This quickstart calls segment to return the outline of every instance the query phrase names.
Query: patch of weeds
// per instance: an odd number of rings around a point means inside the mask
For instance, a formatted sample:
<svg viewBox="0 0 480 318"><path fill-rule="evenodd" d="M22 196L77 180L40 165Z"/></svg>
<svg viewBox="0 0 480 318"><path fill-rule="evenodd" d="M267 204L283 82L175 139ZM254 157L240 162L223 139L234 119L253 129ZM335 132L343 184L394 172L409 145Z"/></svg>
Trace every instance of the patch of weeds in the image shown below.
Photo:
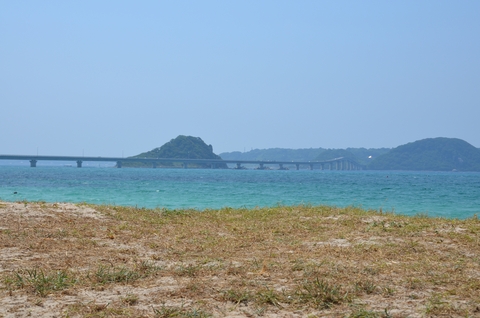
<svg viewBox="0 0 480 318"><path fill-rule="evenodd" d="M164 305L162 305L162 307L158 309L157 308L153 308L153 310L155 317L164 318L175 317L179 317L182 309L180 309L177 307L167 307Z"/></svg>
<svg viewBox="0 0 480 318"><path fill-rule="evenodd" d="M202 289L202 285L200 285L196 280L192 282L191 282L186 285L184 289L187 290L196 294L198 294L201 289Z"/></svg>
<svg viewBox="0 0 480 318"><path fill-rule="evenodd" d="M129 306L133 306L137 304L139 300L139 299L138 295L132 294L127 294L126 296L122 298L122 302Z"/></svg>
<svg viewBox="0 0 480 318"><path fill-rule="evenodd" d="M127 268L123 267L117 268L118 267L100 265L94 275L94 279L95 279L97 283L103 284L123 282L126 283L132 282L142 277L142 275L137 271L131 270Z"/></svg>
<svg viewBox="0 0 480 318"><path fill-rule="evenodd" d="M321 309L325 308L329 308L334 305L339 304L345 301L349 301L350 298L347 292L344 292L340 286L323 281L317 278L313 280L308 280L303 283L296 291L294 296L300 303L309 304Z"/></svg>
<svg viewBox="0 0 480 318"><path fill-rule="evenodd" d="M185 266L185 265L181 264L175 271L178 276L182 276L195 277L198 273L200 269L200 267L199 266L190 264Z"/></svg>
<svg viewBox="0 0 480 318"><path fill-rule="evenodd" d="M90 318L99 317L132 317L134 314L131 309L127 307L110 305L110 303L105 304L87 303L89 304L79 303L68 305L62 314L62 317L76 317L80 316L83 317L92 317Z"/></svg>
<svg viewBox="0 0 480 318"><path fill-rule="evenodd" d="M395 293L395 289L391 287L387 286L385 287L383 287L382 290L383 294L388 297L389 296L393 296Z"/></svg>
<svg viewBox="0 0 480 318"><path fill-rule="evenodd" d="M392 221L390 223L390 227L393 227L400 228L404 226L404 224L400 222Z"/></svg>
<svg viewBox="0 0 480 318"><path fill-rule="evenodd" d="M41 269L34 268L34 269L19 270L12 275L6 277L4 281L7 288L10 292L15 289L25 289L30 290L42 297L46 297L49 293L62 290L67 288L74 284L77 281L66 271L59 271L48 273Z"/></svg>
<svg viewBox="0 0 480 318"><path fill-rule="evenodd" d="M258 316L264 316L265 313L267 308L265 307L257 307L254 309L254 313Z"/></svg>
<svg viewBox="0 0 480 318"><path fill-rule="evenodd" d="M273 305L274 306L281 307L280 305L280 301L281 295L280 295L275 291L271 289L267 289L259 291L258 291L255 296L255 300L257 304Z"/></svg>
<svg viewBox="0 0 480 318"><path fill-rule="evenodd" d="M443 299L442 295L438 294L434 294L427 300L426 309L426 313L430 315L436 315L445 314L451 312L451 306L448 302Z"/></svg>
<svg viewBox="0 0 480 318"><path fill-rule="evenodd" d="M359 308L351 313L348 317L349 318L389 318L393 317L389 314L387 309L384 310L384 312L378 312L367 310L364 308Z"/></svg>
<svg viewBox="0 0 480 318"><path fill-rule="evenodd" d="M244 290L245 291L238 291L230 289L231 290L224 291L223 294L223 298L224 300L233 302L237 304L243 303L245 304L252 300L253 298L252 294L248 291Z"/></svg>
<svg viewBox="0 0 480 318"><path fill-rule="evenodd" d="M211 317L212 315L202 310L194 308L190 309L185 309L182 304L182 307L174 306L167 306L163 305L159 308L153 308L154 316L160 318L168 318L172 317L185 318L195 317L202 318Z"/></svg>
<svg viewBox="0 0 480 318"><path fill-rule="evenodd" d="M363 281L359 281L355 283L355 291L362 293L371 294L372 294L376 291L377 287L372 280L365 280Z"/></svg>
<svg viewBox="0 0 480 318"><path fill-rule="evenodd" d="M426 212L420 212L416 213L413 217L413 218L424 219L428 219L429 217L428 213Z"/></svg>
<svg viewBox="0 0 480 318"><path fill-rule="evenodd" d="M162 267L155 265L155 263L153 262L148 261L144 260L145 261L140 262L136 267L139 272L143 274L143 276L150 276L163 269Z"/></svg>
<svg viewBox="0 0 480 318"><path fill-rule="evenodd" d="M302 260L297 260L297 259L292 262L293 263L291 269L293 271L303 271L305 269L306 265L304 261Z"/></svg>
<svg viewBox="0 0 480 318"><path fill-rule="evenodd" d="M86 248L90 247L88 246L96 247L98 246L98 242L92 239L86 238L81 238L79 241L79 242L81 245L85 245Z"/></svg>
<svg viewBox="0 0 480 318"><path fill-rule="evenodd" d="M155 265L151 262L143 261L138 263L133 270L125 267L120 267L100 265L97 269L92 278L98 283L103 284L124 282L122 283L129 283L137 280L143 278L148 277L154 274L162 268Z"/></svg>

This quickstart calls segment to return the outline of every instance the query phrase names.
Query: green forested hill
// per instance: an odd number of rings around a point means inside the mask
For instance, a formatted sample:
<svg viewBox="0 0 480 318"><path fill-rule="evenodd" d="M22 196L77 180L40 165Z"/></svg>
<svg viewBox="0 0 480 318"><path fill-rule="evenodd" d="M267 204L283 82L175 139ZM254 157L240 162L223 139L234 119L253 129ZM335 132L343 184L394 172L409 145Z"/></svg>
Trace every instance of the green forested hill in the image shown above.
<svg viewBox="0 0 480 318"><path fill-rule="evenodd" d="M463 140L454 138L429 138L406 144L393 149L387 153L376 158L368 165L367 169L378 170L417 170L440 171L450 171L454 170L461 171L480 171L480 150Z"/></svg>
<svg viewBox="0 0 480 318"><path fill-rule="evenodd" d="M142 153L131 158L170 158L193 159L222 159L218 155L214 154L212 145L207 145L201 138L181 135L161 146L150 151ZM134 165L138 167L138 164ZM224 168L226 168L225 164Z"/></svg>

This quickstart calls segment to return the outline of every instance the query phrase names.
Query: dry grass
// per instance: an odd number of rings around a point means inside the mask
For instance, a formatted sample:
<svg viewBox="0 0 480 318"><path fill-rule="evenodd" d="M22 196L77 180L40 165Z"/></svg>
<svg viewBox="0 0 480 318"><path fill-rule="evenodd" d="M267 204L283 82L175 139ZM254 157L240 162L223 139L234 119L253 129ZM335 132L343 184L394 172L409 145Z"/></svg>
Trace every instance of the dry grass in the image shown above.
<svg viewBox="0 0 480 318"><path fill-rule="evenodd" d="M17 202L13 203L0 203L0 317L44 316L51 317L282 317L328 316L349 317L480 317L480 221L476 218L464 220L451 220L422 216L408 217L353 208L313 207L306 206L257 209L185 210L153 210L121 207Z"/></svg>

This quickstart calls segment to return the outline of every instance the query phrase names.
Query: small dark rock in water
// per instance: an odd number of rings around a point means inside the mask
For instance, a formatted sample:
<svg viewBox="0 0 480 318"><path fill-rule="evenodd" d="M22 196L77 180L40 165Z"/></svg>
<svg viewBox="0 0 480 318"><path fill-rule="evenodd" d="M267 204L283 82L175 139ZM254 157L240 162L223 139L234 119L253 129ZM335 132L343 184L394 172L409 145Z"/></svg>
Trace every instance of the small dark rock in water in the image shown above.
<svg viewBox="0 0 480 318"><path fill-rule="evenodd" d="M17 194L16 190L14 193L13 191L13 194Z"/></svg>

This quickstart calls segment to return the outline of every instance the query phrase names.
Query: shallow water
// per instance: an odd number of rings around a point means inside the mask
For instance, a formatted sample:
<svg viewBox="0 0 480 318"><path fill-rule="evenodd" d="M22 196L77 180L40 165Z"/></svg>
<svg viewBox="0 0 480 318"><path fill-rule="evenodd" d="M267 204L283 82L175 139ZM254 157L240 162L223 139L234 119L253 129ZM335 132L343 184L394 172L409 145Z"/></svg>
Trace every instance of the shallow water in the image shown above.
<svg viewBox="0 0 480 318"><path fill-rule="evenodd" d="M142 207L191 208L199 209L229 207L262 207L267 206L309 204L315 205L356 206L411 215L420 213L451 218L463 218L470 217L480 212L480 173L428 172L360 171L350 171L290 170L286 171L272 170L168 169L88 168L40 166L36 168L17 166L0 166L0 200L9 201L85 202L99 204L111 204Z"/></svg>

